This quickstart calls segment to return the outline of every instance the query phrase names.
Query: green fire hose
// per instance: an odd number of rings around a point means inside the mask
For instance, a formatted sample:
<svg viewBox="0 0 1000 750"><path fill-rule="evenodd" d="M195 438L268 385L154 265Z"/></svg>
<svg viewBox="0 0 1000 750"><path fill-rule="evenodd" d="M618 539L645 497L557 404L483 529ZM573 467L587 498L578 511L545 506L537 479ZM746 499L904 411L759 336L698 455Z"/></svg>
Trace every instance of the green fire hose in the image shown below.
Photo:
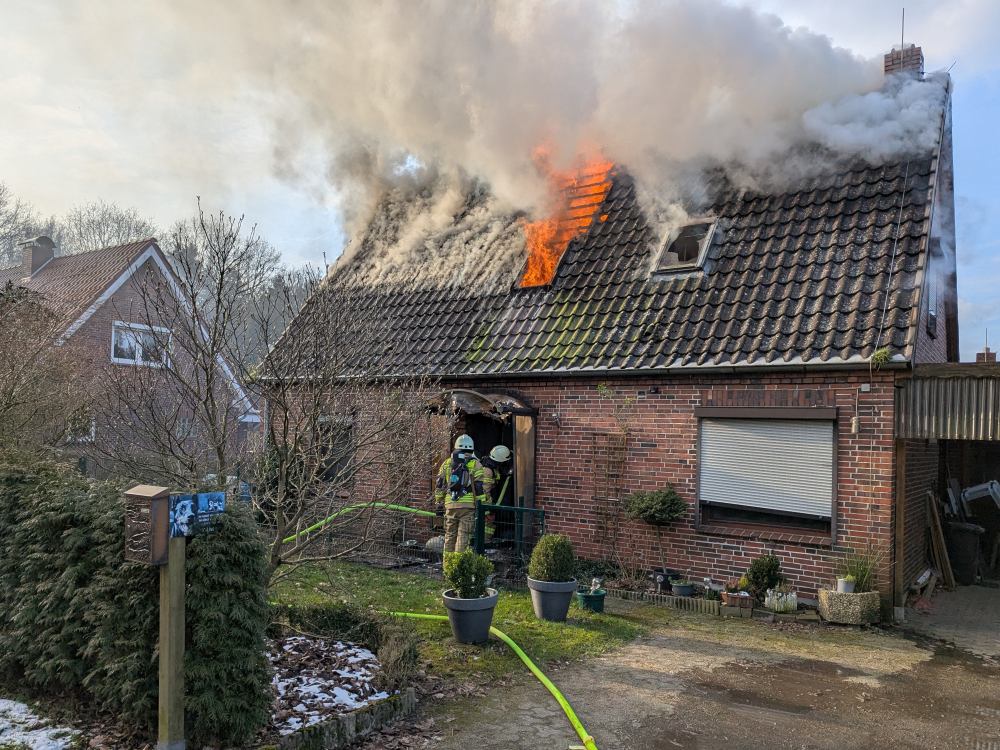
<svg viewBox="0 0 1000 750"><path fill-rule="evenodd" d="M579 737L587 750L598 750L593 738L585 729L569 703L559 690L512 639L500 630L491 626L490 632L508 645L533 674L558 702ZM392 612L392 616L441 621L448 621L448 616L440 615L400 612Z"/></svg>
<svg viewBox="0 0 1000 750"><path fill-rule="evenodd" d="M404 512L409 512L418 515L428 517L433 517L437 514L433 512L394 504L379 502L370 502L348 506L339 510L328 517L282 540L283 545L294 542L300 537L304 536L325 526L339 516L354 510L369 508L379 508Z"/></svg>

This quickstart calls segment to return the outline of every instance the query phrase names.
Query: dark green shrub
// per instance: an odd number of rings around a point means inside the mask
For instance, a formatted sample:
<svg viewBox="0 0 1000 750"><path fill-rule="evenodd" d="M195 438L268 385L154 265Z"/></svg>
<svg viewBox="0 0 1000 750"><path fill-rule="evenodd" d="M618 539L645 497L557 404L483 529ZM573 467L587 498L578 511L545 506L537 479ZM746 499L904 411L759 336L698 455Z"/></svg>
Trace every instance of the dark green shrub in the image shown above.
<svg viewBox="0 0 1000 750"><path fill-rule="evenodd" d="M747 589L752 596L759 601L764 601L767 589L776 588L785 579L781 572L781 566L779 558L771 553L757 558L750 565L745 575L747 582Z"/></svg>
<svg viewBox="0 0 1000 750"><path fill-rule="evenodd" d="M158 572L155 568L124 562L124 510L120 485L86 480L71 468L48 462L0 463L0 683L41 699L73 701L116 716L142 733L155 725L157 692ZM268 620L259 563L252 560L261 542L241 509L225 513L216 531L189 543L187 574L188 653L185 666L191 739L202 744L210 738L227 745L242 744L248 736L245 724L261 719L260 705L268 706L269 674L259 668L263 660L262 632ZM209 727L205 709L217 699L238 719Z"/></svg>
<svg viewBox="0 0 1000 750"><path fill-rule="evenodd" d="M552 582L565 582L573 580L576 567L576 562L571 541L566 536L557 534L546 534L539 541L534 549L529 563L528 576L534 580Z"/></svg>
<svg viewBox="0 0 1000 750"><path fill-rule="evenodd" d="M665 525L677 520L688 512L688 505L676 492L672 485L668 484L664 489L648 492L635 492L626 499L625 509L629 518L640 520L653 525Z"/></svg>
<svg viewBox="0 0 1000 750"><path fill-rule="evenodd" d="M462 552L450 553L445 555L443 566L445 578L459 598L471 599L485 597L487 593L487 580L493 572L493 564L484 556L478 554L469 548Z"/></svg>
<svg viewBox="0 0 1000 750"><path fill-rule="evenodd" d="M186 724L189 737L195 746L214 745L228 746L249 744L260 726L267 722L271 705L270 670L265 653L265 633L269 618L266 590L267 571L265 547L248 506L232 502L213 523L211 531L194 536L188 543L187 584L187 638L185 660Z"/></svg>

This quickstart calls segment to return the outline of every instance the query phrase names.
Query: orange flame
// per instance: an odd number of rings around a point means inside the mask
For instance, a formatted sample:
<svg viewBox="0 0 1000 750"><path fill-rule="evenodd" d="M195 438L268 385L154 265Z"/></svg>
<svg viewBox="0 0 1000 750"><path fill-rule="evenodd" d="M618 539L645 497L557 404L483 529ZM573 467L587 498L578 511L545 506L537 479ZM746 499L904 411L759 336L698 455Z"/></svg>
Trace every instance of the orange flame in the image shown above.
<svg viewBox="0 0 1000 750"><path fill-rule="evenodd" d="M592 158L579 168L567 171L558 171L550 167L548 148L538 147L534 154L535 164L548 176L553 194L553 213L548 218L523 223L528 253L527 264L519 285L523 288L548 285L553 281L560 259L571 241L589 229L611 186L610 173L614 164L600 157ZM606 220L606 215L601 215L601 221Z"/></svg>

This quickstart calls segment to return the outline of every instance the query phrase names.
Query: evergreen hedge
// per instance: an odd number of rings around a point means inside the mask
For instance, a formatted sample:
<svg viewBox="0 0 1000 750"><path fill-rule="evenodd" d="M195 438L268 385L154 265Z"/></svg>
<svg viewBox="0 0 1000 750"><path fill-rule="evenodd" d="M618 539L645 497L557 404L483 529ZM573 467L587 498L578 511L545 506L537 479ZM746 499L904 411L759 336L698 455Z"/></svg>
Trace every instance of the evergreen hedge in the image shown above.
<svg viewBox="0 0 1000 750"><path fill-rule="evenodd" d="M45 700L71 700L116 715L142 732L155 727L157 687L158 573L154 567L124 562L124 511L121 485L87 480L69 468L50 462L0 461L0 683ZM196 746L207 744L241 745L249 741L266 718L271 699L264 637L268 616L265 589L264 548L247 510L235 506L222 515L215 531L188 543L187 650L185 665L189 741Z"/></svg>

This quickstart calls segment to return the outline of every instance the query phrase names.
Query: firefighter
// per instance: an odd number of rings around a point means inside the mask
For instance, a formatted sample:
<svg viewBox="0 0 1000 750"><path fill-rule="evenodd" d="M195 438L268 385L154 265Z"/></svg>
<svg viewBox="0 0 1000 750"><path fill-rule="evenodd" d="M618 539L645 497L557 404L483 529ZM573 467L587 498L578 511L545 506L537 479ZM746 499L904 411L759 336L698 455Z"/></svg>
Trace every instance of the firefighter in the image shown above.
<svg viewBox="0 0 1000 750"><path fill-rule="evenodd" d="M510 472L508 464L512 456L511 450L506 446L501 444L494 447L487 458L483 459L483 465L486 476L485 486L490 503L496 505L504 503ZM498 511L492 514L486 528L486 537L495 536L498 528L501 532L500 537L510 536L507 532L512 531L513 525L510 513Z"/></svg>
<svg viewBox="0 0 1000 750"><path fill-rule="evenodd" d="M438 473L436 484L435 499L438 504L445 504L445 537L444 552L461 552L467 548L474 528L475 503L488 501L488 489L484 470L474 451L474 443L470 435L464 434L456 438L452 455L443 462Z"/></svg>

